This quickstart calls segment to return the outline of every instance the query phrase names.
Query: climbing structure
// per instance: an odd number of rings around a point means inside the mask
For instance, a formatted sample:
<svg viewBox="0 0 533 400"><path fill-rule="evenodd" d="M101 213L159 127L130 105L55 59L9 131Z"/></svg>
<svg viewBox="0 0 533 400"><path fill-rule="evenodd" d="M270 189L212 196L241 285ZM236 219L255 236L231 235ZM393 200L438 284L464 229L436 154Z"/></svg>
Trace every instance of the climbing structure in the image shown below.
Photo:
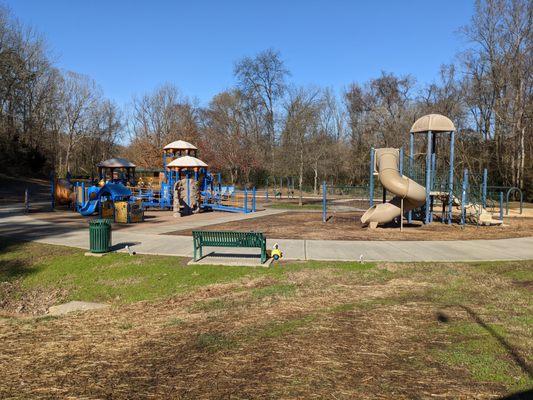
<svg viewBox="0 0 533 400"><path fill-rule="evenodd" d="M440 220L451 225L455 211L459 211L461 224L469 222L481 225L494 225L502 223L501 219L494 219L492 214L486 210L481 191L476 189L482 185L470 185L468 169L463 171L462 180L454 174L454 158L456 129L451 119L439 114L429 114L418 119L411 127L409 138L409 150L406 169L403 149L371 149L370 182L370 209L362 216L362 222L373 226L391 221L403 214L398 210L403 203L409 223L414 219L420 219L426 224L431 222L437 213L436 206L441 205ZM374 205L374 176L378 176L383 188L383 205ZM387 190L396 195L389 203L385 202ZM412 199L415 187L424 191L416 190L416 199ZM482 183L486 189L486 175ZM391 156L396 153L396 159ZM425 193L422 199L420 193ZM408 177L404 176L404 171Z"/></svg>

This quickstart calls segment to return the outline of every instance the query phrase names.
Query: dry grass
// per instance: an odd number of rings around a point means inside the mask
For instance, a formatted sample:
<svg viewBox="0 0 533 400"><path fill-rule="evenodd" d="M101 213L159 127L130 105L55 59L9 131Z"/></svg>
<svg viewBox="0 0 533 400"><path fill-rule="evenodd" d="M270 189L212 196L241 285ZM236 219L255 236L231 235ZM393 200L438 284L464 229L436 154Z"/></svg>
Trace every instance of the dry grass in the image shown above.
<svg viewBox="0 0 533 400"><path fill-rule="evenodd" d="M277 276L246 277L238 281L207 286L160 301L135 303L89 313L53 318L12 318L0 320L0 334L3 348L0 354L0 397L5 398L173 398L277 398L294 399L333 398L338 399L369 398L489 398L533 385L532 381L507 351L476 323L464 306L501 334L522 360L531 360L533 344L529 321L532 309L530 290L522 283L531 281L531 273L526 263L446 265L384 264L376 268L347 264L331 266L299 264L283 264L285 274ZM501 363L496 375L486 375L476 356L480 347L493 363ZM458 342L467 347L456 348Z"/></svg>

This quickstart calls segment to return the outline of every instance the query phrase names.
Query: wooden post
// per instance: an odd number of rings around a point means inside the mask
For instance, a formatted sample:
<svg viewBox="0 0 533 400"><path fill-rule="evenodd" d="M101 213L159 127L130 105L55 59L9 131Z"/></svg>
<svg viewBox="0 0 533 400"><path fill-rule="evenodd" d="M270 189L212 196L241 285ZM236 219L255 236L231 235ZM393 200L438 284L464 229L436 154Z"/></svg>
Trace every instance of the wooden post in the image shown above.
<svg viewBox="0 0 533 400"><path fill-rule="evenodd" d="M29 195L29 190L27 187L25 190L25 201L24 199L25 207L25 212L28 213L29 213L30 208Z"/></svg>

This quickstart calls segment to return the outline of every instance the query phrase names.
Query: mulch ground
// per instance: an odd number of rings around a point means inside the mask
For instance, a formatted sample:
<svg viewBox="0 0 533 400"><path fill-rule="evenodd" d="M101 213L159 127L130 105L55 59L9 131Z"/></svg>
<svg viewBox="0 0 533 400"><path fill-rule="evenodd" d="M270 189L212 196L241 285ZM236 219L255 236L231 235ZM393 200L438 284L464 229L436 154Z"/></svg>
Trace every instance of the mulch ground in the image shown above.
<svg viewBox="0 0 533 400"><path fill-rule="evenodd" d="M412 224L404 224L404 231L400 233L400 226L393 224L373 230L362 226L360 219L362 213L338 213L326 223L322 222L322 214L318 212L286 212L281 214L206 226L206 230L239 231L257 231L265 233L267 237L283 239L352 240L457 240L494 239L533 236L533 218L505 218L505 226L483 226L467 225L463 227L457 224L449 225L437 222L426 225L417 222ZM192 230L183 230L167 233L173 235L192 235Z"/></svg>

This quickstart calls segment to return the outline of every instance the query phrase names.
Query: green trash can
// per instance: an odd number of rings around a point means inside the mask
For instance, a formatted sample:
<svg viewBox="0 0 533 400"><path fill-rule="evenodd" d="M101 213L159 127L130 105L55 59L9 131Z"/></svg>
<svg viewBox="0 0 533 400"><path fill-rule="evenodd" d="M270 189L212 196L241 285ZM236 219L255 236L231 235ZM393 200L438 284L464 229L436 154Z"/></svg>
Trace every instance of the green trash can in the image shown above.
<svg viewBox="0 0 533 400"><path fill-rule="evenodd" d="M111 220L107 219L96 219L89 221L90 245L90 252L95 253L104 253L109 252L111 245Z"/></svg>

